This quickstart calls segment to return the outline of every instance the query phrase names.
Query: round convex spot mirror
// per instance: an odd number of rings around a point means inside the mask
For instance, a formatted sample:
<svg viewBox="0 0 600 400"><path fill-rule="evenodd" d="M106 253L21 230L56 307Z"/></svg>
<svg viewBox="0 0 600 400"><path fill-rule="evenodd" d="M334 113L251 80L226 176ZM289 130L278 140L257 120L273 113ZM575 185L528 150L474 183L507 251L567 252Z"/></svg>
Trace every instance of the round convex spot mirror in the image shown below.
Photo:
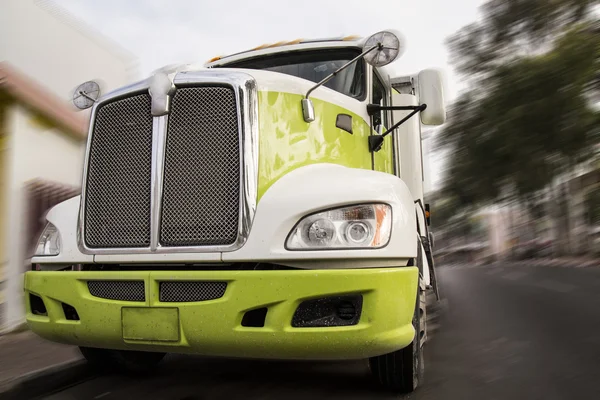
<svg viewBox="0 0 600 400"><path fill-rule="evenodd" d="M73 95L73 102L76 107L82 110L91 107L96 101L100 95L100 88L97 82L89 81L84 83L77 87Z"/></svg>
<svg viewBox="0 0 600 400"><path fill-rule="evenodd" d="M365 59L369 64L375 67L381 67L389 64L396 60L404 52L405 44L403 36L398 32L394 30L386 30L374 34L365 41L363 48L363 52L368 50L376 45L381 44L380 48L374 50L366 54Z"/></svg>

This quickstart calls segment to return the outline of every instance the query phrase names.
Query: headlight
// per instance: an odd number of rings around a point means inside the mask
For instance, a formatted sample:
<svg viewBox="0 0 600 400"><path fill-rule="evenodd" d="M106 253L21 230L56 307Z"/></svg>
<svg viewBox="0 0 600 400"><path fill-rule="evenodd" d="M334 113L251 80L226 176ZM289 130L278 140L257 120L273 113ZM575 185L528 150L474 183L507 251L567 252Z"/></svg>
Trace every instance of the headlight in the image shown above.
<svg viewBox="0 0 600 400"><path fill-rule="evenodd" d="M57 229L52 223L48 223L45 228L41 235L36 248L35 256L55 256L59 254L61 249L61 243L59 231Z"/></svg>
<svg viewBox="0 0 600 400"><path fill-rule="evenodd" d="M317 249L377 248L384 247L388 243L391 232L392 211L390 206L385 204L368 204L340 208L321 212L304 217L294 228L290 233L286 242L286 248L290 250Z"/></svg>

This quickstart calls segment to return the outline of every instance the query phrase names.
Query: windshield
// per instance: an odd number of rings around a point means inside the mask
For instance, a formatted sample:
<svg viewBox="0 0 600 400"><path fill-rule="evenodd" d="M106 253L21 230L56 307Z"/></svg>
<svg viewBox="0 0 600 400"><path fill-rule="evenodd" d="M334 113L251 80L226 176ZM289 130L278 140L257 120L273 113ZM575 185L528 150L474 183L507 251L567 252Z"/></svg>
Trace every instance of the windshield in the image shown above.
<svg viewBox="0 0 600 400"><path fill-rule="evenodd" d="M360 54L360 52L349 50L314 51L292 52L272 55L240 61L218 66L222 68L240 68L268 70L298 77L317 83ZM354 98L363 99L365 94L364 71L364 61L360 60L338 74L323 86L327 87Z"/></svg>

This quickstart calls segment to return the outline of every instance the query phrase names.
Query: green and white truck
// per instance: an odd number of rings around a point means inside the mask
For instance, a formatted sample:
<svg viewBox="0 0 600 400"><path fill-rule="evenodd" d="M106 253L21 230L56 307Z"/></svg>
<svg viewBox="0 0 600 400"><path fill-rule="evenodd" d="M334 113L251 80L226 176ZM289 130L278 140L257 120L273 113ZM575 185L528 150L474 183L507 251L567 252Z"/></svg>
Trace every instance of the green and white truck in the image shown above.
<svg viewBox="0 0 600 400"><path fill-rule="evenodd" d="M81 195L54 206L46 215L47 222L25 281L28 325L35 333L52 341L77 345L92 364L143 371L157 364L166 353L186 353L216 356L279 359L339 360L368 359L374 376L387 388L402 392L414 391L423 375L423 346L426 340L426 292L437 293L428 210L423 198L422 125L441 125L446 120L441 73L428 69L411 76L394 76L386 66L397 59L405 48L402 37L388 29L366 38L299 40L267 46L212 60L203 66L180 65L163 68L144 80L99 97L97 84L88 81L76 91L75 105L92 108Z"/></svg>

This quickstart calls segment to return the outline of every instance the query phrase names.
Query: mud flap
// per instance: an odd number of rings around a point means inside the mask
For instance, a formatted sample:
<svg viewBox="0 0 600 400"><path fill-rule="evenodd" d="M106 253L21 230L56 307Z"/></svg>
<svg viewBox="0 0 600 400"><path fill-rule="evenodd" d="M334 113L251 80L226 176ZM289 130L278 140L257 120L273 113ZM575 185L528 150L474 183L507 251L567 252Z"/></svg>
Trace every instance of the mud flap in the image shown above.
<svg viewBox="0 0 600 400"><path fill-rule="evenodd" d="M433 246L431 233L429 232L428 225L428 219L425 208L421 200L419 199L414 202L419 205L425 217L425 223L423 227L424 233L427 235L423 236L421 235L422 230L420 225L418 212L416 212L416 216L418 235L419 241L423 246L428 263L429 273L430 277L429 278L430 284L436 296L437 301L441 300L437 278L435 274L435 270L432 251ZM419 243L418 245L418 252L420 258L421 256L421 251Z"/></svg>
<svg viewBox="0 0 600 400"><path fill-rule="evenodd" d="M426 236L421 236L420 239L424 249L428 264L429 269L430 279L431 285L438 301L441 299L440 293L439 292L439 288L435 272L434 262L432 252L431 244L429 240Z"/></svg>

